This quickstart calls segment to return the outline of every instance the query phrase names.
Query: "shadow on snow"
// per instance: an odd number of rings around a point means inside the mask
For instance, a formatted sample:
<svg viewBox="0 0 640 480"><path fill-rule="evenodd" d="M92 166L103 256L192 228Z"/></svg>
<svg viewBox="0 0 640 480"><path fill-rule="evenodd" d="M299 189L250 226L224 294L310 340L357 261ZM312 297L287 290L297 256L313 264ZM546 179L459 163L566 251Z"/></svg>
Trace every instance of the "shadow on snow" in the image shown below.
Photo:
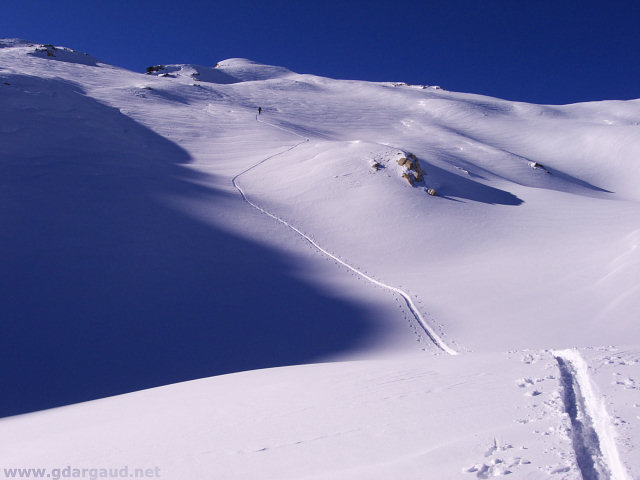
<svg viewBox="0 0 640 480"><path fill-rule="evenodd" d="M0 99L6 112L0 134L11 137L0 152L0 254L2 269L0 292L1 335L4 341L0 362L3 391L0 416L23 413L191 379L251 369L306 363L335 352L347 350L375 333L376 327L366 320L366 308L334 297L293 276L294 267L284 254L185 216L153 199L166 195L220 201L227 194L194 184L198 176L181 165L191 161L186 151L115 110L86 96L72 83L13 75L9 86L0 87Z"/></svg>

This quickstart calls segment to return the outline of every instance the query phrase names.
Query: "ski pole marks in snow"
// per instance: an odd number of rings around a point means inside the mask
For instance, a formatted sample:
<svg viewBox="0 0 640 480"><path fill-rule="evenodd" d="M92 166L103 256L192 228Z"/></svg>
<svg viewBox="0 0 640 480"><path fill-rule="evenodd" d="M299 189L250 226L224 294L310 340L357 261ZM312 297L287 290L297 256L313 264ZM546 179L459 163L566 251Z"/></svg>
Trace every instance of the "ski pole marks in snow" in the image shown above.
<svg viewBox="0 0 640 480"><path fill-rule="evenodd" d="M420 312L409 295L404 291L398 288L388 285L373 278L361 271L345 262L333 254L324 249L309 236L280 217L268 211L249 200L246 194L238 184L239 177L252 170L271 159L288 152L309 141L309 139L291 130L262 121L256 116L257 121L266 125L286 131L303 139L303 140L288 148L280 152L270 156L260 161L233 177L232 182L233 186L239 191L243 200L256 209L272 218L292 230L303 238L319 251L366 280L378 286L391 291L402 297L411 312L435 346L449 355L458 355L458 352L453 349L443 341L441 337L432 329Z"/></svg>
<svg viewBox="0 0 640 480"><path fill-rule="evenodd" d="M576 350L564 350L552 352L558 364L561 376L561 382L564 392L563 399L566 413L570 416L572 429L571 436L577 462L584 480L626 480L630 478L620 459L616 446L611 423L602 399L595 394L589 378L587 364Z"/></svg>

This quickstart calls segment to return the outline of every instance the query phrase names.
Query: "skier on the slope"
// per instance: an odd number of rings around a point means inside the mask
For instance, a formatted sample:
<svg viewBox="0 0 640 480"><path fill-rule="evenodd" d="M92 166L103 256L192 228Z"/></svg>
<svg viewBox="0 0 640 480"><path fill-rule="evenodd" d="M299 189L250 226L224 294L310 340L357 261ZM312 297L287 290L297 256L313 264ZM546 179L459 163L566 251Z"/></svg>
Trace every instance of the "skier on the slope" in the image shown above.
<svg viewBox="0 0 640 480"><path fill-rule="evenodd" d="M260 115L262 111L262 108L260 107L258 107L258 115Z"/></svg>

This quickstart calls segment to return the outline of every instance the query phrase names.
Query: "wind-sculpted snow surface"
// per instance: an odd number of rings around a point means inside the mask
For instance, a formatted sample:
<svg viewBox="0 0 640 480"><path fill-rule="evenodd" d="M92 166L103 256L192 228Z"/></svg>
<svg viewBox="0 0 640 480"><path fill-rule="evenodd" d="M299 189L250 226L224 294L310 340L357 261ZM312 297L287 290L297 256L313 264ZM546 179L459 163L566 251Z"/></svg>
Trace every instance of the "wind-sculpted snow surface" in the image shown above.
<svg viewBox="0 0 640 480"><path fill-rule="evenodd" d="M512 380L523 375L548 376L543 364L531 365L502 355L412 357L383 360L309 365L242 373L195 381L5 420L2 425L3 433L13 439L3 452L9 466L31 465L54 466L63 458L65 466L120 465L159 467L162 477L179 479L198 478L213 473L221 479L289 478L358 479L389 479L458 478L463 480L508 475L512 478L580 478L572 458L562 458L571 444L563 435L535 435L532 430L554 424L548 419L530 423L516 422L530 402ZM566 475L549 475L550 469L563 470ZM91 429L84 428L85 418L92 418Z"/></svg>
<svg viewBox="0 0 640 480"><path fill-rule="evenodd" d="M638 449L640 265L639 206L640 100L553 106L532 105L414 85L333 80L241 59L224 60L213 66L161 65L140 74L114 67L68 48L14 40L0 40L0 103L3 107L0 156L0 304L3 396L0 415L22 413L198 378L211 378L2 420L0 434L12 440L2 458L9 468L122 466L160 468L166 478L453 478L640 478Z"/></svg>

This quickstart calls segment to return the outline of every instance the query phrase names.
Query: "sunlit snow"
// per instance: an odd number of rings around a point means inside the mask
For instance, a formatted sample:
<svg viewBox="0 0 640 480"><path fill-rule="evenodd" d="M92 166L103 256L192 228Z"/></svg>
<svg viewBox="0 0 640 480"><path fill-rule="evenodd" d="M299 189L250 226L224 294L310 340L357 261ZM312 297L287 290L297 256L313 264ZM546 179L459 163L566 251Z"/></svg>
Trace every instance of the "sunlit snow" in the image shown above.
<svg viewBox="0 0 640 480"><path fill-rule="evenodd" d="M2 468L53 469L150 468L171 479L407 479L489 478L628 479L640 477L640 189L640 100L595 102L560 106L532 105L402 82L402 73L384 83L327 79L241 59L224 60L214 66L158 65L141 74L111 66L79 51L16 40L0 40L0 199L2 278L0 298L3 340Z"/></svg>

